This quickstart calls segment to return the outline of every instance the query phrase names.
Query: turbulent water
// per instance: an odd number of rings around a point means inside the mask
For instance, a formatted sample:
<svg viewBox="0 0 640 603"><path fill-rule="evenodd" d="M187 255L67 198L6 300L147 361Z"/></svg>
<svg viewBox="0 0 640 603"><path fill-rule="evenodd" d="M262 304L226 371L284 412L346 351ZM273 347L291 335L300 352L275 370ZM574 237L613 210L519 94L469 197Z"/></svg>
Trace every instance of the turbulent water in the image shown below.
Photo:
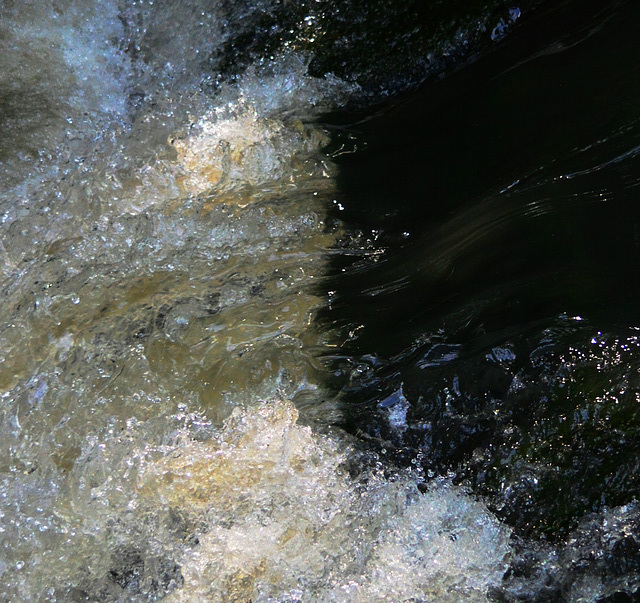
<svg viewBox="0 0 640 603"><path fill-rule="evenodd" d="M499 2L388 2L170 1L0 0L0 279L0 592L7 601L471 601L631 597L638 588L640 514L636 494L637 342L634 302L635 273L610 274L612 262L637 255L633 204L638 143L637 79L628 65L599 63L600 91L585 118L572 121L563 134L539 144L536 126L557 117L550 92L529 129L508 129L523 118L515 104L533 95L529 67L576 46L582 53L568 67L571 91L586 83L586 57L606 56L599 44L619 30L620 61L638 51L625 27L638 15L630 2L616 2L610 13L580 2L514 6ZM547 242L569 236L591 270L545 260L567 250ZM547 272L531 269L531 253L510 240L539 240ZM487 137L505 144L477 155L463 148ZM572 229L584 206L594 214L587 233ZM594 238L629 235L616 253ZM576 482L570 497L555 496L567 478ZM584 18L571 20L580 4L588 5ZM628 296L611 294L630 279ZM545 285L548 274L564 284Z"/></svg>

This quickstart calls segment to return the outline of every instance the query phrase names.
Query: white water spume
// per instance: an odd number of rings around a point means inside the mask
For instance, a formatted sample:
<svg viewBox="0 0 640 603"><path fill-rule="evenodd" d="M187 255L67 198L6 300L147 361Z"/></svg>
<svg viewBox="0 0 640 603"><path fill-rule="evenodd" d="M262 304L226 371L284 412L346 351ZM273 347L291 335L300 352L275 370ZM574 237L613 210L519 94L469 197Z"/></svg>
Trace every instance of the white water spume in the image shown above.
<svg viewBox="0 0 640 603"><path fill-rule="evenodd" d="M315 79L306 75L307 58L291 53L249 68L235 83L218 87L212 97L202 85L211 77L201 59L231 34L208 2L175 3L57 2L3 2L0 112L6 128L0 196L0 590L7 600L77 600L294 601L484 600L488 586L500 580L509 553L508 532L478 501L446 482L435 483L422 495L416 487L417 474L384 477L382 469L347 471L359 459L352 442L337 429L325 436L297 423L298 408L306 423L332 424L340 409L321 389L324 368L318 357L331 343L331 334L320 332L311 320L323 300L312 286L322 275L337 235L322 219L334 191L333 168L321 149L328 135L311 122L320 110L340 103L353 88L334 78Z"/></svg>
<svg viewBox="0 0 640 603"><path fill-rule="evenodd" d="M412 598L438 600L483 599L487 585L501 579L508 550L508 532L479 504L445 483L435 485L423 496L411 480L400 478L392 483L375 473L353 480L341 465L351 453L342 441L314 435L310 429L296 425L296 412L288 402L273 401L251 411L236 411L216 439L163 450L162 458L145 466L140 478L141 491L187 516L204 516L210 529L200 536L200 545L189 554L183 569L185 585L172 596L175 601L220 600L270 600L397 601Z"/></svg>

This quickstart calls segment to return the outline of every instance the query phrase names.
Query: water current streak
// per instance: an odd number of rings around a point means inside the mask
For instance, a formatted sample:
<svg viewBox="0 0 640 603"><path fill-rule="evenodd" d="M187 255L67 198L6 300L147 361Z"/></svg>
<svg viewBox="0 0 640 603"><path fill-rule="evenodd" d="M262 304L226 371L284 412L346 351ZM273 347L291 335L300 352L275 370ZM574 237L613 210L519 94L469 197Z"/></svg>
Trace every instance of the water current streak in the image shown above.
<svg viewBox="0 0 640 603"><path fill-rule="evenodd" d="M400 466L421 466L428 475L449 475L486 497L491 509L513 527L518 550L503 585L491 595L500 600L614 600L637 596L640 542L636 503L640 495L638 438L640 389L637 339L640 253L637 194L640 84L632 65L640 59L636 33L640 13L633 2L599 3L574 1L541 5L489 54L438 83L431 84L380 116L347 128L358 153L339 155L341 219L352 225L353 241L366 241L361 259L335 262L331 306L322 319L345 333L340 356L332 356L337 388L345 395L345 428L362 436Z"/></svg>

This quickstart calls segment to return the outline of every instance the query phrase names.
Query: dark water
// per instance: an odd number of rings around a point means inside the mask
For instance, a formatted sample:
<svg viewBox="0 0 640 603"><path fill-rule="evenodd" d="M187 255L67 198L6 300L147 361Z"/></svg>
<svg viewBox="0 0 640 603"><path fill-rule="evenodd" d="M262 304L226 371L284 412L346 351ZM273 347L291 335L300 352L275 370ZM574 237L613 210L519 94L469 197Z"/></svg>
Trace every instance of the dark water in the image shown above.
<svg viewBox="0 0 640 603"><path fill-rule="evenodd" d="M334 275L327 286L332 305L322 318L343 331L343 346L330 361L348 407L347 428L370 441L400 465L418 460L429 472L448 474L490 499L490 507L523 538L546 541L566 551L580 524L611 508L633 503L640 493L640 80L639 4L633 2L548 2L532 11L488 54L373 116L337 129L340 199L335 214L352 226L349 245L361 248L361 254L334 262ZM624 538L611 537L621 561L604 544L592 544L594 553L576 572L598 564L602 576L634 576L640 568L640 537L637 521ZM570 582L550 572L548 597L561 597Z"/></svg>

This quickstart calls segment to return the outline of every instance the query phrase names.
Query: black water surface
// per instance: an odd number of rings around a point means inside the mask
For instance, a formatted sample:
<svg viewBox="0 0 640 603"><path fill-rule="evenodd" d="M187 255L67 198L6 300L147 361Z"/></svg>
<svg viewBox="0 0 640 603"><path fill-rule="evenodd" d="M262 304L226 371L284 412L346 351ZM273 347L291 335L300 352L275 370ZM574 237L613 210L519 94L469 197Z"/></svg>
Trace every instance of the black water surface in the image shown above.
<svg viewBox="0 0 640 603"><path fill-rule="evenodd" d="M401 463L417 458L432 473L450 472L488 498L493 509L523 536L543 536L553 541L565 537L589 513L627 503L640 496L640 66L640 4L634 1L569 0L548 2L524 15L484 57L418 92L389 111L339 130L335 156L340 168L340 192L335 214L350 226L351 234L327 284L332 305L322 319L344 333L344 345L330 360L345 402L347 429L369 439Z"/></svg>

